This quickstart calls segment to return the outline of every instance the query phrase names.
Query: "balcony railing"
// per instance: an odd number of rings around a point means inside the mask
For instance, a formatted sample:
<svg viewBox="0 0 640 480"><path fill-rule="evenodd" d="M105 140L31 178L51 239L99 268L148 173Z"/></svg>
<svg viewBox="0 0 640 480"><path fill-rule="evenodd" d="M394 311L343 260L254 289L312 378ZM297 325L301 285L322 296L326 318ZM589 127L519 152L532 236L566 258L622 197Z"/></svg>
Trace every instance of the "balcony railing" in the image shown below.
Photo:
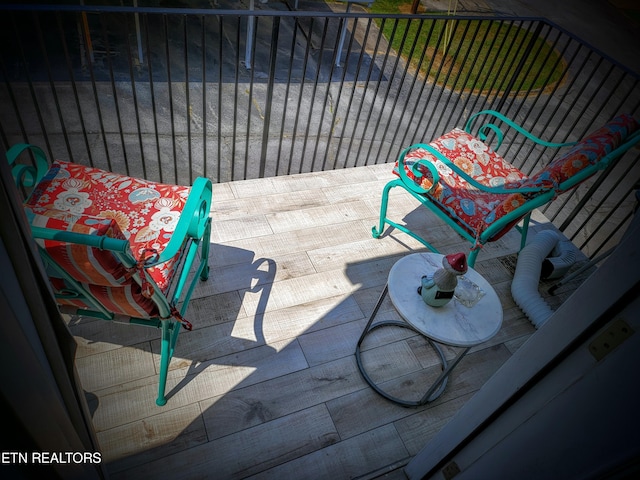
<svg viewBox="0 0 640 480"><path fill-rule="evenodd" d="M578 139L620 112L639 114L640 92L637 76L568 33L540 19L422 15L398 15L270 10L248 11L71 6L4 6L0 21L1 48L0 136L4 149L19 141L41 145L51 156L167 183L189 183L200 174L221 182L392 162L404 146L433 139L454 126L463 126L470 114L483 109L497 109L540 137L558 142ZM632 216L634 190L640 182L639 153L635 148L593 182L584 185L542 211L570 238L592 258L617 243ZM547 149L516 143L507 138L500 153L527 173L550 161ZM464 66L482 66L477 74Z"/></svg>

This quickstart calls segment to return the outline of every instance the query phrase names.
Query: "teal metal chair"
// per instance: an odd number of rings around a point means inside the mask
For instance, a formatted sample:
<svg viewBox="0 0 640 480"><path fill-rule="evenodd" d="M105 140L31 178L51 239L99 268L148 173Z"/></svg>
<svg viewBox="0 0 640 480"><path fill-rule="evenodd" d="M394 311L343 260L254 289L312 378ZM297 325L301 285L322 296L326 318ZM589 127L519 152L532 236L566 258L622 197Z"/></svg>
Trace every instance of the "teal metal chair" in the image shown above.
<svg viewBox="0 0 640 480"><path fill-rule="evenodd" d="M392 180L383 187L379 224L371 229L374 238L380 238L387 224L409 235L436 253L436 248L406 225L394 221L386 217L390 190L396 187L402 188L449 225L461 236L471 243L468 264L473 267L479 251L484 244L498 239L515 226L521 233L521 249L525 244L531 211L550 202L559 195L573 188L596 173L608 167L629 149L640 141L639 124L631 115L620 115L578 142L564 143L547 142L536 137L514 122L498 112L486 110L469 117L464 130L457 128L428 144L416 144L402 150L392 172L399 178ZM558 155L546 166L531 176L526 175L495 152L502 144L505 134L495 123L500 123L537 144L553 148L570 147L565 153ZM477 129L477 136L471 133L475 121L482 116L488 121ZM497 144L495 150L485 143L489 134L494 134Z"/></svg>
<svg viewBox="0 0 640 480"><path fill-rule="evenodd" d="M48 162L45 154L38 146L19 144L10 148L7 155L17 187L25 194L24 209L51 284L60 312L159 328L161 332L161 346L157 406L166 404L165 392L168 369L181 328L191 330L192 326L184 317L191 296L198 279L206 280L209 274L208 259L211 226L210 211L212 196L212 186L209 180L201 177L196 179L192 187L156 183L64 161ZM192 265L198 265L192 273Z"/></svg>

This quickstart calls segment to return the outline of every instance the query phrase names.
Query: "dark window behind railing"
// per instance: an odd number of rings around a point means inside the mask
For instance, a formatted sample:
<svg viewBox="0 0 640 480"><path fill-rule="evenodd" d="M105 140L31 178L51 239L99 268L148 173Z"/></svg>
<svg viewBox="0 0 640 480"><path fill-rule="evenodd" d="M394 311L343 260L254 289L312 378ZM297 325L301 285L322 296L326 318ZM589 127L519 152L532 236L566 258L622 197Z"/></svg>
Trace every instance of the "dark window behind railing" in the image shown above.
<svg viewBox="0 0 640 480"><path fill-rule="evenodd" d="M639 115L640 93L637 77L570 34L540 19L413 15L377 15L268 11L241 11L97 7L5 7L0 18L1 47L0 138L5 149L17 141L39 144L53 157L168 183L189 183L200 174L221 182L392 162L403 147L435 138L455 126L462 126L471 114L483 109L497 109L540 137L558 142L578 139L622 111ZM592 256L617 243L632 214L634 188L640 181L637 148L623 157L614 168L542 211L581 248ZM527 174L549 161L550 151L515 142L508 136L500 153ZM344 22L348 24L342 51L337 50ZM464 66L484 66L479 75ZM425 37L428 47L415 42Z"/></svg>

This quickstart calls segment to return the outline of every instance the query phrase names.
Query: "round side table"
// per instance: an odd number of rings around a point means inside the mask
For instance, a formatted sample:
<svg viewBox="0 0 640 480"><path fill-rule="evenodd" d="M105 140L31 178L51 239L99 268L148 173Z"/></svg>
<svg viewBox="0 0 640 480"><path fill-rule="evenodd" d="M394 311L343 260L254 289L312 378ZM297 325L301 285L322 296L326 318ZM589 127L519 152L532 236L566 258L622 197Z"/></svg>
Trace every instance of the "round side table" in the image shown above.
<svg viewBox="0 0 640 480"><path fill-rule="evenodd" d="M460 278L453 299L443 307L432 307L424 303L417 291L423 275L429 275L442 266L443 255L432 253L418 253L405 256L393 265L390 271L387 282L357 344L355 353L358 367L363 377L376 392L391 401L403 406L420 406L436 399L443 393L450 373L472 347L491 339L499 330L502 323L503 313L500 301L492 286L477 272L471 268ZM361 346L366 336L372 331L387 326L393 326L409 329L423 336L437 353L442 365L442 372L420 400L415 401L400 399L382 390L370 377L363 366ZM373 321L387 293L393 305L405 322L387 321L379 322L372 326ZM460 353L451 361L447 361L439 344L461 347Z"/></svg>

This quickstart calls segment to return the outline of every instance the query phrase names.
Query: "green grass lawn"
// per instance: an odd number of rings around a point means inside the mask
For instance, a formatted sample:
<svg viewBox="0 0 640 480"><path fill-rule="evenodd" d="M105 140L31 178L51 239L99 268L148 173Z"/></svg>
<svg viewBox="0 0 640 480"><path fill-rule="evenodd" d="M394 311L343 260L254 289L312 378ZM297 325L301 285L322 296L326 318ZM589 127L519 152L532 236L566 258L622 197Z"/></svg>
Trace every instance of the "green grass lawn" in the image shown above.
<svg viewBox="0 0 640 480"><path fill-rule="evenodd" d="M449 20L444 15L442 20L424 21L421 28L418 20L399 20L396 27L394 20L378 21L387 39L392 38L392 47L416 68L424 48L427 53L420 69L423 74L429 74L431 80L455 90L479 93L488 89L503 91L513 78L526 47L533 38L533 34L513 24L495 21ZM558 54L541 38L535 40L534 46L514 84L517 90L543 89L560 81L564 72L564 64ZM402 0L376 0L371 9L372 13L409 13L412 1ZM411 48L417 36L417 44L412 54ZM402 40L408 27L407 37L403 45ZM437 67L442 64L443 68L439 72ZM433 58L433 67L429 68Z"/></svg>

